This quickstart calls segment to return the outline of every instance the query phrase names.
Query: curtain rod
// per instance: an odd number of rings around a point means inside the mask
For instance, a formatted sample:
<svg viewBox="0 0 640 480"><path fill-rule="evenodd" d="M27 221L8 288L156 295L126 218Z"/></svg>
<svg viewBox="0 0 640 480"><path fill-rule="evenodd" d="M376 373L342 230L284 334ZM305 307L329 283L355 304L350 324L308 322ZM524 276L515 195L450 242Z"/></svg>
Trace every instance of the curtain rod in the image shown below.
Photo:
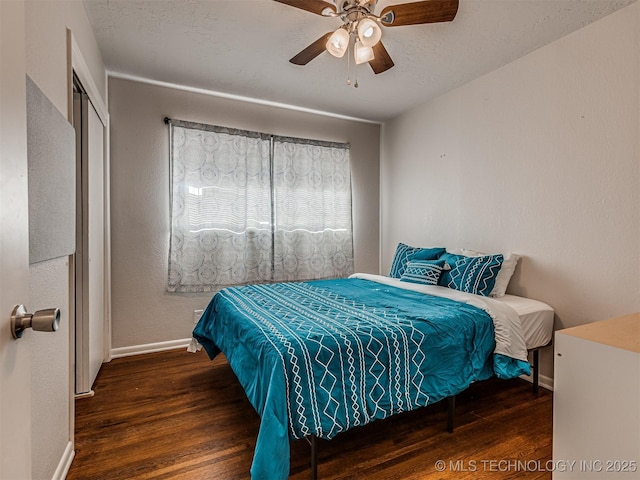
<svg viewBox="0 0 640 480"><path fill-rule="evenodd" d="M173 125L177 127L183 127L215 132L247 136L251 138L255 138L259 137L266 138L272 137L282 142L316 145L328 147L346 148L350 148L349 142L340 142L301 138L284 136L268 133L251 131L233 128L174 119L165 116L163 120L166 125Z"/></svg>

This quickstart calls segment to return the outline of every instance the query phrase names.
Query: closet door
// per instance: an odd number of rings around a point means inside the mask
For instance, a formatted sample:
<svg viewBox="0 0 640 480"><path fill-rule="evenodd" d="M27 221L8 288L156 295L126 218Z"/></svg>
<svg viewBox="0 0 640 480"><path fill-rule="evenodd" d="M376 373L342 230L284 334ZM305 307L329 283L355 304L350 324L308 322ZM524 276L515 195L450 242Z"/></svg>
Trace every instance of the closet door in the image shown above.
<svg viewBox="0 0 640 480"><path fill-rule="evenodd" d="M105 304L104 263L105 253L104 230L104 127L86 94L82 93L74 93L74 122L76 127L78 146L78 172L79 176L78 211L76 270L76 395L89 394L104 359Z"/></svg>

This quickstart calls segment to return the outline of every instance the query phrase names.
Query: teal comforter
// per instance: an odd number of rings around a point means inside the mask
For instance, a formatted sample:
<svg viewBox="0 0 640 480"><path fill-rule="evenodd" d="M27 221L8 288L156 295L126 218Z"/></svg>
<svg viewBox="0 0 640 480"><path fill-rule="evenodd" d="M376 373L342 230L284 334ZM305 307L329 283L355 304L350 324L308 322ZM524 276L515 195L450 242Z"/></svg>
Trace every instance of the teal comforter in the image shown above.
<svg viewBox="0 0 640 480"><path fill-rule="evenodd" d="M472 305L361 279L339 279L321 281L242 286L224 289L214 296L192 333L212 358L223 351L261 420L251 473L253 479L287 479L289 471L289 441L309 435L329 439L350 428L427 405L462 391L474 381L486 379L494 374L494 365L500 365L502 377L528 373L528 364L504 357L495 362L492 354L495 345L492 319L486 312Z"/></svg>

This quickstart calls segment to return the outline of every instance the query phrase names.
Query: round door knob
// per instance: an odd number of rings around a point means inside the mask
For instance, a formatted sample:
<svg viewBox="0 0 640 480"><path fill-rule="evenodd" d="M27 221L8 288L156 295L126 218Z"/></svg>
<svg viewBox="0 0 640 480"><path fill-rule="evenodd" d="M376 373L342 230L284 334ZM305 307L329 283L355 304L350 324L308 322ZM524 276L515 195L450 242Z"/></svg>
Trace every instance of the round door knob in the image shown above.
<svg viewBox="0 0 640 480"><path fill-rule="evenodd" d="M27 309L22 305L16 305L13 310L11 316L11 331L14 339L21 338L23 333L26 328L31 328L36 331L51 332L57 331L60 323L60 312L59 308L44 309L37 311L33 314L27 313Z"/></svg>

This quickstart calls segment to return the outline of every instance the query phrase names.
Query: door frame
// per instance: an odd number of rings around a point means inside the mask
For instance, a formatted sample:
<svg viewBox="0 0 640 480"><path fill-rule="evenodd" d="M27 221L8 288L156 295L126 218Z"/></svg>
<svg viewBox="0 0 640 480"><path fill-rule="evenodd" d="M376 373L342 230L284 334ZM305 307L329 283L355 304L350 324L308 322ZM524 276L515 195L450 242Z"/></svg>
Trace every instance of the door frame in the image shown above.
<svg viewBox="0 0 640 480"><path fill-rule="evenodd" d="M111 275L110 208L110 181L109 116L107 108L103 101L98 88L71 29L67 29L67 78L68 120L73 126L73 90L74 74L81 83L104 127L103 134L104 156L104 277L104 341L103 350L105 355L104 362L111 361ZM70 330L70 353L69 364L70 386L70 438L73 439L75 410L74 402L75 398L75 320L76 316L75 299L75 255L69 265L70 311L70 324L74 326Z"/></svg>

